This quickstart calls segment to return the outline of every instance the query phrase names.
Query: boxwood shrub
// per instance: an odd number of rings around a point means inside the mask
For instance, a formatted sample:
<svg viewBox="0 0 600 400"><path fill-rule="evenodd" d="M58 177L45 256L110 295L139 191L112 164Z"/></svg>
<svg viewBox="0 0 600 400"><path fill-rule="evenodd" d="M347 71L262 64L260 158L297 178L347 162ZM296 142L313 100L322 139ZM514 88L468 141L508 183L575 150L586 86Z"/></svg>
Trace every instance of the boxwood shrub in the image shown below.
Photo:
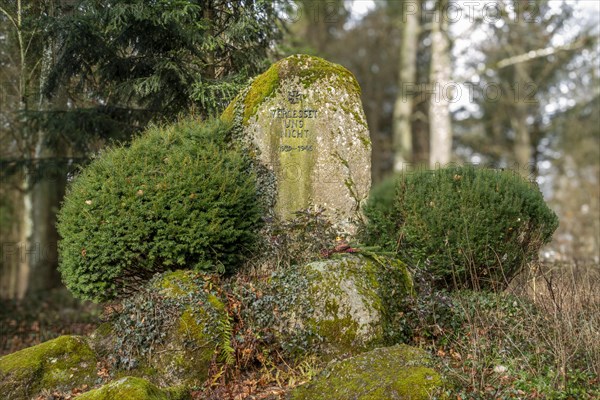
<svg viewBox="0 0 600 400"><path fill-rule="evenodd" d="M386 250L395 252L406 262L431 274L439 287L479 289L501 289L531 261L535 259L542 245L549 242L558 224L557 216L547 206L538 187L514 172L467 166L455 166L443 169L408 172L395 176L391 185L389 181L375 189L364 210L367 222L362 232L361 240L367 244L379 246Z"/></svg>
<svg viewBox="0 0 600 400"><path fill-rule="evenodd" d="M104 151L87 166L71 183L58 216L58 230L62 238L59 244L60 270L64 283L77 297L98 301L105 301L133 290L156 273L169 269L193 269L218 272L233 271L253 247L261 214L256 192L255 178L248 160L228 139L229 128L219 121L204 122L188 119L167 127L152 127L128 146L118 146Z"/></svg>

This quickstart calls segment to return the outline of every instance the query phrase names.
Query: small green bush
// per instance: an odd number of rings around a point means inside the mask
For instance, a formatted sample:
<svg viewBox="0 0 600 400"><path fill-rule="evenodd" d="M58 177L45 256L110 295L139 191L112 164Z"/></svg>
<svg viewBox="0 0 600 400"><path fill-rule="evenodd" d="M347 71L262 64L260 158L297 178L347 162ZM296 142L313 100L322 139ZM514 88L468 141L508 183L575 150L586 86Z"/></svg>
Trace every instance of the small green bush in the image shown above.
<svg viewBox="0 0 600 400"><path fill-rule="evenodd" d="M529 262L536 258L540 247L549 241L558 224L557 216L546 205L538 188L514 172L464 166L457 166L433 171L423 170L401 174L396 178L395 189L388 183L382 188L376 189L365 208L367 224L363 230L362 239L366 244L379 246L386 250L397 252L402 259L432 275L440 287L482 289L501 289ZM395 202L390 206L386 201L393 189Z"/></svg>
<svg viewBox="0 0 600 400"><path fill-rule="evenodd" d="M168 269L182 269L193 268L204 271L226 272L234 270L254 245L261 215L256 193L255 178L248 160L228 140L229 128L219 121L202 122L190 119L165 128L153 127L126 147L116 147L105 151L80 173L71 184L58 216L58 229L62 239L59 244L61 274L66 285L77 297L98 301L108 300L133 290L155 273Z"/></svg>

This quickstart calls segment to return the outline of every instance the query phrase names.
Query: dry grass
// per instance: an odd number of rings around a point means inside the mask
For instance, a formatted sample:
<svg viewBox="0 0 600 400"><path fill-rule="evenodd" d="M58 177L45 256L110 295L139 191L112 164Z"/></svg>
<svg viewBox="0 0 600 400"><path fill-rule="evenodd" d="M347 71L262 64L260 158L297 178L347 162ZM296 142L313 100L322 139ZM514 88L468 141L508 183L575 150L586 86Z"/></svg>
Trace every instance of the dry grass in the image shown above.
<svg viewBox="0 0 600 400"><path fill-rule="evenodd" d="M531 301L542 312L533 326L535 329L532 333L551 350L554 356L556 375L556 384L562 389L567 387L570 368L586 368L591 375L600 376L600 266L574 264L556 264L536 265L524 274L511 288L514 293Z"/></svg>
<svg viewBox="0 0 600 400"><path fill-rule="evenodd" d="M474 399L600 399L600 269L598 265L558 264L536 265L514 280L506 291L494 294L473 293L453 295L455 319L460 328L446 331L445 335L435 340L434 350L452 386L447 393L451 398Z"/></svg>

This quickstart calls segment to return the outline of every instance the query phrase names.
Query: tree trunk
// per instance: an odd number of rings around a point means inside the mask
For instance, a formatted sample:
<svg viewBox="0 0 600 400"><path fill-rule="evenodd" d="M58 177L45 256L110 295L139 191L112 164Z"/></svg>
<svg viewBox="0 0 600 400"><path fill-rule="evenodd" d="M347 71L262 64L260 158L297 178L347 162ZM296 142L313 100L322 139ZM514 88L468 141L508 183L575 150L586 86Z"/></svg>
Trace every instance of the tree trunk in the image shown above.
<svg viewBox="0 0 600 400"><path fill-rule="evenodd" d="M527 64L523 62L514 64L515 72L515 78L512 101L514 102L514 115L510 118L512 128L515 134L514 147L514 151L516 167L521 175L527 177L532 169L530 164L532 160L532 149L531 138L527 121L527 117L529 114L529 99L525 96L527 87L534 84L531 78ZM523 52L523 44L517 43L513 45L517 52ZM523 25L523 18L518 18L519 25ZM523 32L526 28L521 28Z"/></svg>
<svg viewBox="0 0 600 400"><path fill-rule="evenodd" d="M66 175L61 174L57 163L51 163L57 167L49 169L48 160L56 161L57 152L48 146L46 133L40 130L33 132L26 122L22 125L24 142L22 147L26 149L22 157L26 160L20 190L22 198L19 216L19 242L15 249L16 256L12 260L17 266L15 276L5 277L15 289L8 291L8 297L20 300L26 297L59 285L60 281L57 271L57 247L58 235L56 229L56 215L66 184ZM17 16L15 27L19 35L20 63L20 76L19 97L21 101L19 107L22 111L35 110L50 110L49 102L41 95L55 52L54 44L49 42L44 46L40 59L40 73L34 73L28 69L27 57L22 36L21 14L23 13L20 0L17 4ZM40 95L33 105L30 89L33 81L37 83ZM64 96L59 99L66 104ZM66 146L58 146L66 151Z"/></svg>
<svg viewBox="0 0 600 400"><path fill-rule="evenodd" d="M446 92L449 86L451 72L450 49L448 37L448 22L443 11L448 7L448 0L440 0L437 4L432 23L432 31L431 35L432 47L430 77L430 83L433 87L429 105L430 137L430 168L447 165L451 161L452 139L452 131L449 107L450 97Z"/></svg>
<svg viewBox="0 0 600 400"><path fill-rule="evenodd" d="M27 295L35 295L51 288L57 287L60 283L60 277L57 270L58 264L57 246L59 237L56 228L56 214L63 196L66 183L61 166L58 162L56 153L44 147L41 141L36 151L36 161L41 163L30 189L32 206L30 212L30 217L32 229L27 246L26 257L29 264L29 276L27 282ZM48 163L49 159L57 161ZM40 140L44 139L42 134Z"/></svg>
<svg viewBox="0 0 600 400"><path fill-rule="evenodd" d="M58 263L58 255L57 251L58 235L56 228L56 216L66 183L66 178L60 173L61 169L59 163L59 148L65 150L68 145L56 146L56 149L48 147L46 131L38 131L33 159L37 165L35 178L32 179L31 190L32 207L31 212L32 231L27 246L27 254L30 275L28 281L27 294L38 294L45 290L56 287L60 284L60 278L57 271ZM41 70L39 78L39 95L37 107L40 110L50 110L50 105L47 100L42 94L55 53L55 44L49 40L44 47L41 63ZM63 92L55 97L54 104L60 104L66 106L66 98Z"/></svg>
<svg viewBox="0 0 600 400"><path fill-rule="evenodd" d="M1 223L0 228L1 255L0 262L0 299L13 299L17 297L19 262L19 252L20 228L19 224L13 221L19 221L23 206L23 199L21 191L22 177L14 175L12 176L2 175L2 185L0 188L0 219Z"/></svg>
<svg viewBox="0 0 600 400"><path fill-rule="evenodd" d="M521 175L528 176L533 169L531 164L532 158L532 148L530 135L527 120L527 114L526 105L522 104L517 101L515 108L515 115L511 119L511 124L515 134L514 149L516 167Z"/></svg>
<svg viewBox="0 0 600 400"><path fill-rule="evenodd" d="M402 20L402 39L400 53L400 58L398 80L398 95L395 101L393 119L393 140L394 162L394 171L400 171L404 169L405 164L413 161L412 125L413 99L417 81L417 60L418 44L420 28L420 7L418 2L406 3L401 16Z"/></svg>

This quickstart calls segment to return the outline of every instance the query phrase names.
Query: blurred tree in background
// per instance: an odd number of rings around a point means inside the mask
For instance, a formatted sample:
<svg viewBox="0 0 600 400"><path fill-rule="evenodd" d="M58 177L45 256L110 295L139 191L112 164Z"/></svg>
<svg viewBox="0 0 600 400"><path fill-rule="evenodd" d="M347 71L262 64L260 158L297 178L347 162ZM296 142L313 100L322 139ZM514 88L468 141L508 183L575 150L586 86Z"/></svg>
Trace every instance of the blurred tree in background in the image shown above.
<svg viewBox="0 0 600 400"><path fill-rule="evenodd" d="M429 83L432 87L430 91L429 110L428 114L430 125L429 167L434 168L447 165L451 161L452 145L452 127L450 113L450 103L452 99L448 93L448 89L451 89L451 71L452 67L450 59L449 21L448 10L449 0L439 0L434 4L433 17L431 24L431 52L430 75Z"/></svg>
<svg viewBox="0 0 600 400"><path fill-rule="evenodd" d="M288 2L281 2L285 25L285 39L281 46L282 51L289 54L302 53L317 55L323 57L328 58L332 49L330 45L340 39L345 31L345 26L351 17L350 6L345 0L332 0L328 1L312 0L299 0Z"/></svg>
<svg viewBox="0 0 600 400"><path fill-rule="evenodd" d="M417 71L417 58L419 50L419 35L422 29L421 24L421 9L416 2L409 3L405 2L398 3L388 2L388 8L399 4L402 8L395 10L396 18L401 17L401 40L398 69L398 84L400 92L396 97L394 108L392 131L393 131L394 171L401 171L405 164L413 161L413 136L412 132L413 96L408 94L408 87L416 85Z"/></svg>
<svg viewBox="0 0 600 400"><path fill-rule="evenodd" d="M474 22L475 26L493 40L482 40L469 50L471 61L466 64L468 72L462 74L470 83L478 110L470 113L467 128L460 136L462 142L479 153L485 160L497 164L516 166L521 171L535 174L537 162L542 161L543 139L548 137L551 119L557 113L546 112L546 107L558 100L561 86L568 85L570 72L583 50L598 43L589 26L581 29L574 29L573 5L563 2L552 5L547 1L526 2L520 1L498 2L499 17L494 24L489 24L482 18ZM590 73L581 69L579 73Z"/></svg>
<svg viewBox="0 0 600 400"><path fill-rule="evenodd" d="M66 149L60 137L55 138L54 149L47 146L48 134L31 122L30 115L49 112L53 106L62 107L66 105L62 89L53 104L40 94L52 62L54 43L44 39L44 28L41 19L54 15L54 2L26 2L19 0L0 2L0 17L2 29L2 67L1 72L2 105L0 133L2 165L2 195L5 202L2 233L2 247L0 291L1 297L23 298L28 289L39 290L59 280L55 268L57 262L56 249L57 235L54 226L53 214L64 192L64 179L57 179L59 174L57 163L65 153Z"/></svg>
<svg viewBox="0 0 600 400"><path fill-rule="evenodd" d="M2 124L0 128L2 175L2 263L0 267L0 297L18 298L58 285L56 247L55 215L63 195L69 171L111 140L127 140L151 121L160 122L173 121L179 114L192 112L202 116L218 114L250 77L262 71L267 65L267 57L280 33L277 11L271 1L218 0L144 1L94 0L44 1L0 0L0 53L2 57Z"/></svg>

